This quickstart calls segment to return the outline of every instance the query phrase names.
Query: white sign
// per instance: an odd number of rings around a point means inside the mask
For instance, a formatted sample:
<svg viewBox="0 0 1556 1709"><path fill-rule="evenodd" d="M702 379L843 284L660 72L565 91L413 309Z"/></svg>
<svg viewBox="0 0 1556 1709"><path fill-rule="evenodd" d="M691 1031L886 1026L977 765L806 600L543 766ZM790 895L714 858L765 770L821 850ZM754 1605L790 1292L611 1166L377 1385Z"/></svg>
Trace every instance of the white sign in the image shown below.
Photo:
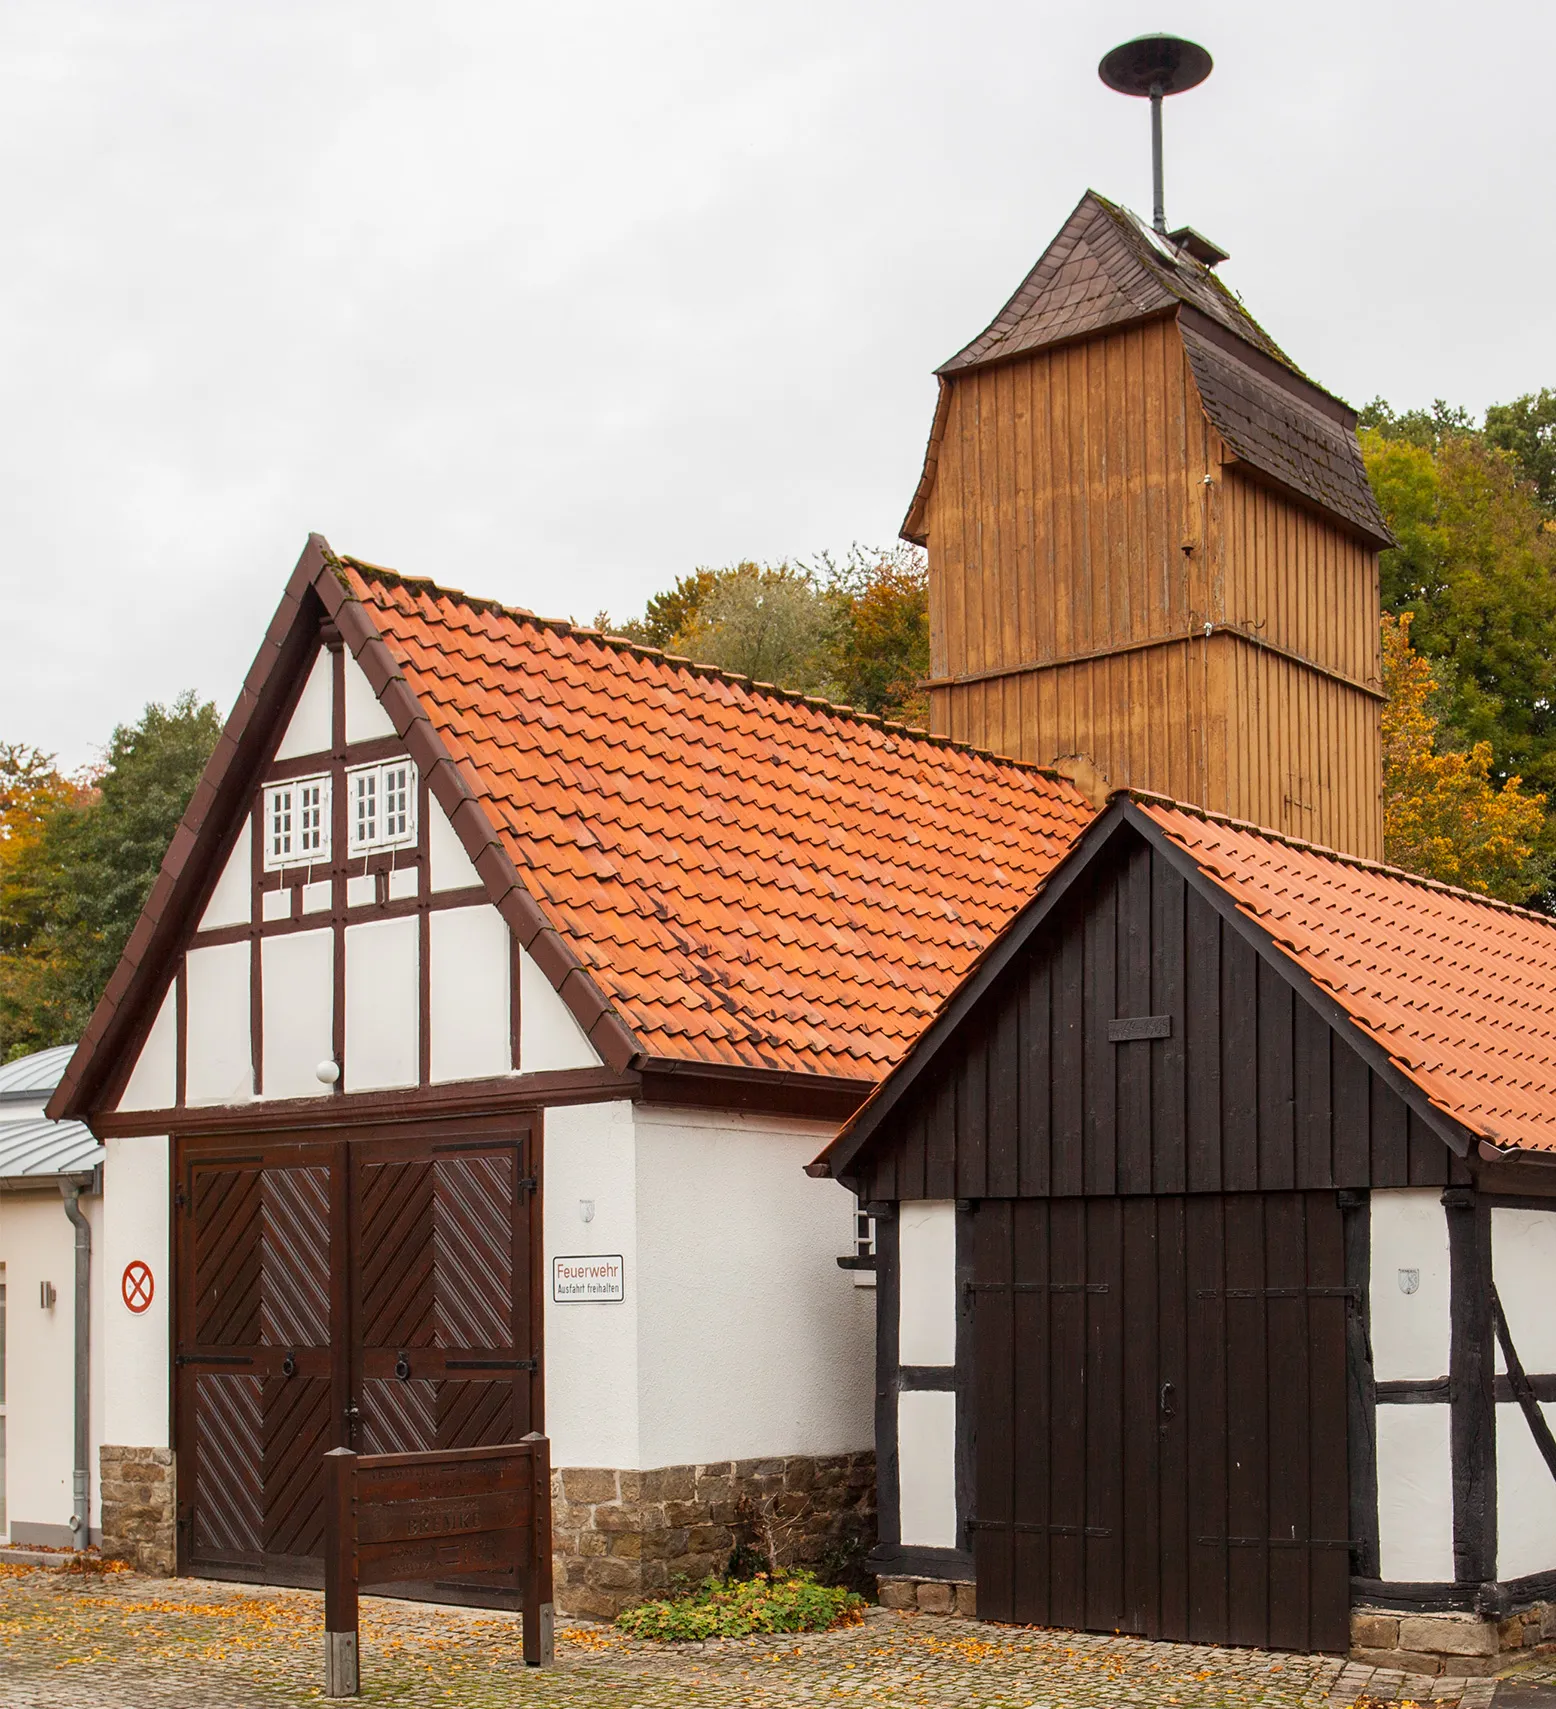
<svg viewBox="0 0 1556 1709"><path fill-rule="evenodd" d="M558 1302L619 1302L624 1300L624 1261L622 1255L576 1255L553 1257L553 1301Z"/></svg>

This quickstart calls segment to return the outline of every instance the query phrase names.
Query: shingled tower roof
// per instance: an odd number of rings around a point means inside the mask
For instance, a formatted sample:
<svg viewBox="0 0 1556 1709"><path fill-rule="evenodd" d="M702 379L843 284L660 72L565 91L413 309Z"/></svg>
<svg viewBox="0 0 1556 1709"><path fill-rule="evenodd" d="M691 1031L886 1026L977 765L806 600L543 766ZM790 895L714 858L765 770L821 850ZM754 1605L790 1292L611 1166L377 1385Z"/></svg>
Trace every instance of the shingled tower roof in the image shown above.
<svg viewBox="0 0 1556 1709"><path fill-rule="evenodd" d="M1124 209L1089 190L1023 282L987 328L937 370L943 386L963 374L1143 321L1176 316L1205 414L1234 456L1269 482L1322 508L1376 548L1393 544L1367 478L1355 437L1356 412L1304 375L1210 268L1150 229ZM923 507L939 449L933 435L923 479L903 529L905 537L923 544Z"/></svg>

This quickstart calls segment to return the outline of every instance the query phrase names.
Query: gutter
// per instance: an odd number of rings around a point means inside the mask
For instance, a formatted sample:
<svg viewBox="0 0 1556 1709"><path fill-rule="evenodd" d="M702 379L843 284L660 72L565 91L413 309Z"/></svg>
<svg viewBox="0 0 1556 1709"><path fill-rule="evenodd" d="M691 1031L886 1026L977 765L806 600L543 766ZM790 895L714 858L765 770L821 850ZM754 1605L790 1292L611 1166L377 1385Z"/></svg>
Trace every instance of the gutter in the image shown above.
<svg viewBox="0 0 1556 1709"><path fill-rule="evenodd" d="M74 1460L70 1527L76 1548L85 1549L90 1543L89 1514L90 1293L91 1237L89 1221L79 1206L80 1195L96 1186L96 1176L68 1178L59 1182L65 1213L75 1231L74 1403Z"/></svg>

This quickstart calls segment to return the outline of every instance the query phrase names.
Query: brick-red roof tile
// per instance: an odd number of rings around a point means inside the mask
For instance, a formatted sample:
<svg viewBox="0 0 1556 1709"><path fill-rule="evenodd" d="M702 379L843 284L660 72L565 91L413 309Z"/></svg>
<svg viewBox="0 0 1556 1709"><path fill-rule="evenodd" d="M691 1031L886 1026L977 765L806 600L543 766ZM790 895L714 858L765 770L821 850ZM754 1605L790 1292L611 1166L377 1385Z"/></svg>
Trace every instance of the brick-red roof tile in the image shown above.
<svg viewBox="0 0 1556 1709"><path fill-rule="evenodd" d="M539 905L651 1056L878 1080L1069 848L1094 811L1073 787L1051 775L570 627L346 560L346 573Z"/></svg>
<svg viewBox="0 0 1556 1709"><path fill-rule="evenodd" d="M1373 1038L1439 1109L1500 1147L1556 1152L1556 922L1526 911L1159 802L1141 802L1149 816Z"/></svg>

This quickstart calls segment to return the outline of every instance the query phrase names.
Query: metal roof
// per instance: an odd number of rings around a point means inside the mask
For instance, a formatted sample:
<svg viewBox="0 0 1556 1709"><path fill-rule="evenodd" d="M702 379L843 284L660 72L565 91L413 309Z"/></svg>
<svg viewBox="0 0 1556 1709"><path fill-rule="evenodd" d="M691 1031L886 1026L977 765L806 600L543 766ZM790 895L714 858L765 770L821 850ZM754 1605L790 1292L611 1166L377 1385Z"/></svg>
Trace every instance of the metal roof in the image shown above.
<svg viewBox="0 0 1556 1709"><path fill-rule="evenodd" d="M34 1101L40 1094L46 1098L59 1083L75 1047L73 1043L49 1049L0 1065L0 1104L13 1100Z"/></svg>
<svg viewBox="0 0 1556 1709"><path fill-rule="evenodd" d="M88 1173L104 1161L105 1150L83 1123L72 1121L55 1122L40 1118L13 1122L0 1122L0 1183Z"/></svg>

